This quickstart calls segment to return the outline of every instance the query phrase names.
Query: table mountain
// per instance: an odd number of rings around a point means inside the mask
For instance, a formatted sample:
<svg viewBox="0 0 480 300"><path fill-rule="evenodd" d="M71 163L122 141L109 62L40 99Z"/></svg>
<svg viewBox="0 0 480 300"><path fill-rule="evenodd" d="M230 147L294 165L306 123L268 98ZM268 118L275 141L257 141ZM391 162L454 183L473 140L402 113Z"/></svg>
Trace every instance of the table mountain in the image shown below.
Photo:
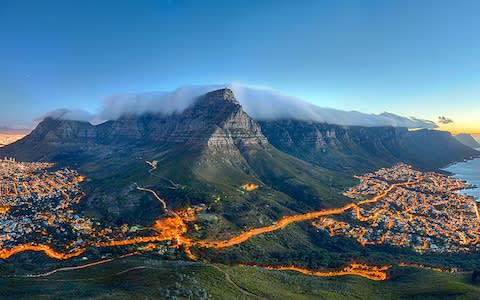
<svg viewBox="0 0 480 300"><path fill-rule="evenodd" d="M402 160L423 168L438 168L450 162L478 155L476 151L460 143L448 133L431 130L409 131L403 128L385 127L345 127L327 124L288 120L268 121L256 121L246 114L230 89L221 89L203 95L184 111L168 115L148 113L139 116L129 115L97 125L85 122L47 118L41 122L33 132L21 140L0 150L0 156L11 156L24 161L52 161L75 168L88 177L84 187L88 195L81 204L87 213L118 223L142 222L149 225L162 211L161 206L146 195L135 190L135 182L156 189L173 207L204 203L223 218L222 225L236 228L269 223L286 214L329 207L337 207L348 201L340 192L354 184L351 174L391 165ZM262 187L253 193L244 193L238 188L249 181ZM149 173L145 160L158 160L158 168ZM221 231L224 227L211 224L213 231Z"/></svg>

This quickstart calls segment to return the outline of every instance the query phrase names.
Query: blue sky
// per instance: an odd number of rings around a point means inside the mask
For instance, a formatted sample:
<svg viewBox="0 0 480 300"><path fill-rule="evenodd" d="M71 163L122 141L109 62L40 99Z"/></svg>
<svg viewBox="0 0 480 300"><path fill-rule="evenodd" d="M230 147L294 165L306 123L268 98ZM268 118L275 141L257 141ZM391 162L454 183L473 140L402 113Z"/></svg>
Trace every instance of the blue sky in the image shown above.
<svg viewBox="0 0 480 300"><path fill-rule="evenodd" d="M76 107L92 110L98 109L103 98L114 93L168 90L184 85L225 83L235 81L250 84L268 86L287 94L299 97L321 106L375 113L386 111L435 120L442 114L455 120L455 124L446 129L480 131L480 1L224 1L16 1L2 0L0 6L0 125L14 126L24 124L50 110L62 107Z"/></svg>

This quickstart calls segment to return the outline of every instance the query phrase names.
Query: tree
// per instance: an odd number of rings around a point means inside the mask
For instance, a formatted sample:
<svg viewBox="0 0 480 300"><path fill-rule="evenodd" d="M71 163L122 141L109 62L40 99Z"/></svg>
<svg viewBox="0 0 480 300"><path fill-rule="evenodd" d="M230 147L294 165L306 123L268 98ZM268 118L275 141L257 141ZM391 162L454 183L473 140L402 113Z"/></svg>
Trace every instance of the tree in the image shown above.
<svg viewBox="0 0 480 300"><path fill-rule="evenodd" d="M472 282L476 284L479 284L480 282L480 270L475 270L474 272L473 270L472 277Z"/></svg>

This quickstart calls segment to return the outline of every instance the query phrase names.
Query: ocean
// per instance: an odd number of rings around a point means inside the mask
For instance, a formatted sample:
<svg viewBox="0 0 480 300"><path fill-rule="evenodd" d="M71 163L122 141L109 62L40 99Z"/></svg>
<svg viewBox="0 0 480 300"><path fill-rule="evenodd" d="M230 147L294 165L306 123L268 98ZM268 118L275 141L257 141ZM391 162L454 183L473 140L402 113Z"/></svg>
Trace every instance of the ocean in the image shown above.
<svg viewBox="0 0 480 300"><path fill-rule="evenodd" d="M463 180L464 180L470 184L477 186L476 188L462 191L464 193L475 197L477 201L480 201L480 157L472 160L464 162L455 163L444 169L445 170L450 172L454 174L453 178L457 178Z"/></svg>

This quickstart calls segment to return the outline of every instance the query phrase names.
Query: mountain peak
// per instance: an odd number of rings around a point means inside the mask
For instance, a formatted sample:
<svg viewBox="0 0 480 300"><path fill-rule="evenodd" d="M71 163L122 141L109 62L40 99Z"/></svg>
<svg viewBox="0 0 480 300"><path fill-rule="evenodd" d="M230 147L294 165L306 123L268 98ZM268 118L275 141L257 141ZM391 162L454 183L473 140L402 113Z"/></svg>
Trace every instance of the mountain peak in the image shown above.
<svg viewBox="0 0 480 300"><path fill-rule="evenodd" d="M211 101L217 101L221 100L233 103L239 105L240 105L233 92L230 88L223 88L221 89L215 90L208 93L204 96L207 99Z"/></svg>
<svg viewBox="0 0 480 300"><path fill-rule="evenodd" d="M223 88L207 93L199 98L195 105L184 111L181 116L185 119L181 120L182 125L176 128L187 127L189 131L195 131L197 135L203 135L207 134L207 142L210 149L216 148L223 150L241 145L262 145L267 143L266 137L262 134L259 126L243 109L241 105L237 100L232 90L228 88Z"/></svg>

